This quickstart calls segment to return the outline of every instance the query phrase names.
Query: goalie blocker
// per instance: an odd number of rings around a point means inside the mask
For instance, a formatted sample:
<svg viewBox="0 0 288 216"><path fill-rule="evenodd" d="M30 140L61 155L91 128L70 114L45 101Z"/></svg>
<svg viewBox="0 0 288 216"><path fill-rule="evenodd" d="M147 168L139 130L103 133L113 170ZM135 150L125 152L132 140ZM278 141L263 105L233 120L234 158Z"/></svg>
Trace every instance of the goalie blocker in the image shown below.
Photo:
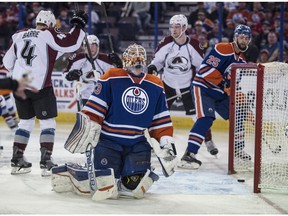
<svg viewBox="0 0 288 216"><path fill-rule="evenodd" d="M64 146L65 149L72 153L82 153L86 152L87 147L90 143L94 148L97 145L99 138L101 130L101 127L97 122L91 121L89 117L85 114L81 112L77 112L76 117L76 122Z"/></svg>

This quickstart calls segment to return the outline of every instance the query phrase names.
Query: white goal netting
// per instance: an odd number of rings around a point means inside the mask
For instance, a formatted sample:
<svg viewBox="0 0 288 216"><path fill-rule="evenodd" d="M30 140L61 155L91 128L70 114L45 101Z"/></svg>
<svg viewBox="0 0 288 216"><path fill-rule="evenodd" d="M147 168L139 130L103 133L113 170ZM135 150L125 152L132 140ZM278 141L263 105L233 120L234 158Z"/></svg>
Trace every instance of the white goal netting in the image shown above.
<svg viewBox="0 0 288 216"><path fill-rule="evenodd" d="M243 68L237 67L235 77L236 85L234 98L234 107L230 111L234 113L234 123L233 127L234 139L234 159L233 157L234 169L237 172L255 172L254 176L259 177L258 188L281 189L288 189L288 107L288 64L276 62L263 64L265 70L260 72L259 67ZM257 124L261 126L259 131L255 130L256 120L256 114L262 111L261 119L258 119ZM255 148L255 136L261 134L259 141L261 147ZM255 152L260 158L260 163L254 170L255 160ZM264 73L263 84L259 78L259 73ZM257 87L260 88L261 93L258 96ZM249 154L252 160L247 159ZM259 105L259 98L262 103Z"/></svg>

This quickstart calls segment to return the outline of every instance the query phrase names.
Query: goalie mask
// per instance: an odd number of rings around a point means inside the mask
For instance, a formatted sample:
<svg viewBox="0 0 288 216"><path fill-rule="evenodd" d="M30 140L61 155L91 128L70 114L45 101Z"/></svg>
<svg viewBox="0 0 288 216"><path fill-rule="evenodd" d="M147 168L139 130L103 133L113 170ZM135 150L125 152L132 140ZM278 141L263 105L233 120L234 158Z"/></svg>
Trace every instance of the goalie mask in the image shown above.
<svg viewBox="0 0 288 216"><path fill-rule="evenodd" d="M36 18L36 25L39 24L44 24L49 27L55 27L56 23L56 20L54 15L51 11L47 10L48 11L42 10L38 13L38 14Z"/></svg>
<svg viewBox="0 0 288 216"><path fill-rule="evenodd" d="M237 26L234 31L234 42L238 48L241 52L245 52L248 48L248 46L251 40L252 34L250 27L242 24L241 24Z"/></svg>
<svg viewBox="0 0 288 216"><path fill-rule="evenodd" d="M91 53L93 58L94 58L98 55L99 51L100 40L99 40L97 36L93 35L88 35L87 38L88 43L90 46ZM83 44L83 46L85 50L85 51L88 55L87 45L86 47L86 42L84 39Z"/></svg>
<svg viewBox="0 0 288 216"><path fill-rule="evenodd" d="M142 69L146 68L146 51L143 46L136 44L131 44L133 45L129 45L127 49L124 52L122 57L124 65L125 68L133 70L138 69Z"/></svg>
<svg viewBox="0 0 288 216"><path fill-rule="evenodd" d="M169 23L170 27L169 26L171 33L171 34L174 39L178 39L179 38L184 34L187 29L188 25L188 21L186 16L182 14L178 14L180 15L175 15L172 17L171 18ZM172 31L171 30L173 26L175 26L176 25L180 25L181 29L181 32L178 37L175 38L173 35Z"/></svg>

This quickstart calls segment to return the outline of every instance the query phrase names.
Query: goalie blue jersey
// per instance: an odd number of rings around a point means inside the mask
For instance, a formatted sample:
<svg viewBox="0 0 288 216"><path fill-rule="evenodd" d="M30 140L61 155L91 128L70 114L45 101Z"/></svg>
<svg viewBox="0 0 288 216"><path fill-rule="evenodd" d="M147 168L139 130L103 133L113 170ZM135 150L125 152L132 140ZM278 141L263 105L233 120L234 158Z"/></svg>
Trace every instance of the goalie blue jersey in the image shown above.
<svg viewBox="0 0 288 216"><path fill-rule="evenodd" d="M209 91L213 94L213 93L220 93L224 94L224 87L223 83L230 80L224 80L230 77L226 75L231 73L231 65L234 63L246 63L244 55L241 53L237 55L233 47L233 43L218 43L214 47L203 61L200 67L199 71L197 71L196 75L193 81L193 84Z"/></svg>
<svg viewBox="0 0 288 216"><path fill-rule="evenodd" d="M158 140L164 135L173 136L173 129L169 111L167 109L166 98L162 81L158 77L148 74L143 73L139 76L136 76L126 70L117 68L110 68L105 74L101 76L96 85L95 90L82 110L82 112L89 116L91 120L98 122L102 127L100 138L113 141L123 145L132 145L146 140L144 132L147 127L151 136Z"/></svg>

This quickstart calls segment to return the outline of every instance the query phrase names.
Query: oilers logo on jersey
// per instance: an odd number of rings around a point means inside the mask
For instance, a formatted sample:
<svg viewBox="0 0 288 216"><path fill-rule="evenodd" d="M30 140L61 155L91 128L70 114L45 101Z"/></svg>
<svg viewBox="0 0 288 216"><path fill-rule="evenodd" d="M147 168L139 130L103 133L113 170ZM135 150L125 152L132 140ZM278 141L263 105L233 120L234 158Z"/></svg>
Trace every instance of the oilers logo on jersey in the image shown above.
<svg viewBox="0 0 288 216"><path fill-rule="evenodd" d="M144 89L137 87L133 86L125 90L122 96L122 102L123 106L129 113L134 114L136 115L141 114L146 110L149 104L149 100L148 95Z"/></svg>

